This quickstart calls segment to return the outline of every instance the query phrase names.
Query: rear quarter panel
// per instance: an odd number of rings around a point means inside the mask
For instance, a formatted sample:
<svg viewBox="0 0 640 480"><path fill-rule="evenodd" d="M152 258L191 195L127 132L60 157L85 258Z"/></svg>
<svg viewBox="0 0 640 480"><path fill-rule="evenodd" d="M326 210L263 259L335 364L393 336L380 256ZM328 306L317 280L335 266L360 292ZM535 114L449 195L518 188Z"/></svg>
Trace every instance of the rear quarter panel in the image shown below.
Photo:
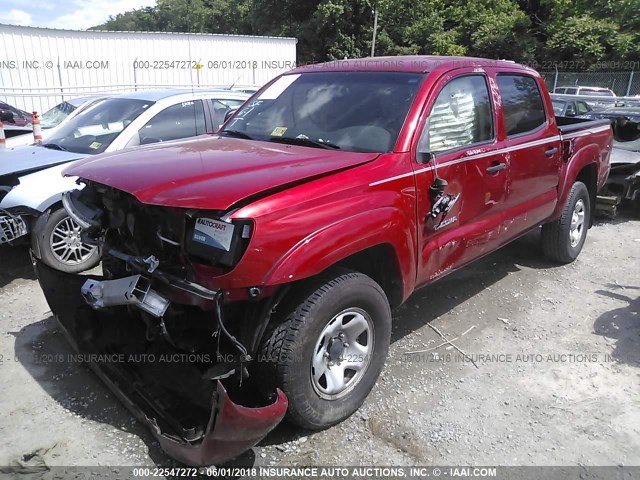
<svg viewBox="0 0 640 480"><path fill-rule="evenodd" d="M558 194L559 198L552 220L560 217L574 182L582 169L589 165L595 165L597 170L597 188L600 189L604 184L608 176L610 167L609 162L613 138L613 133L610 127L602 126L595 128L586 127L581 130L575 130L566 134L561 133L563 153L565 160L561 168Z"/></svg>

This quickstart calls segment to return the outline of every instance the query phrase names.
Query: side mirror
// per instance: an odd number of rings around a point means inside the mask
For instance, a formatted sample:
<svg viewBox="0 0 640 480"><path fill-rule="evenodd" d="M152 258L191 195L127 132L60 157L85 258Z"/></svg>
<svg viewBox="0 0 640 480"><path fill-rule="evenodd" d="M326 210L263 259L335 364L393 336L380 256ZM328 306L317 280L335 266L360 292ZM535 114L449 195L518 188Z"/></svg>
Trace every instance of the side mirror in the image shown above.
<svg viewBox="0 0 640 480"><path fill-rule="evenodd" d="M227 111L224 116L224 121L223 123L227 121L237 110L238 109L231 109Z"/></svg>
<svg viewBox="0 0 640 480"><path fill-rule="evenodd" d="M8 123L15 123L14 115L13 112L6 110L0 110L0 121Z"/></svg>
<svg viewBox="0 0 640 480"><path fill-rule="evenodd" d="M576 115L576 111L573 107L569 107L566 109L565 116L570 117L575 117Z"/></svg>

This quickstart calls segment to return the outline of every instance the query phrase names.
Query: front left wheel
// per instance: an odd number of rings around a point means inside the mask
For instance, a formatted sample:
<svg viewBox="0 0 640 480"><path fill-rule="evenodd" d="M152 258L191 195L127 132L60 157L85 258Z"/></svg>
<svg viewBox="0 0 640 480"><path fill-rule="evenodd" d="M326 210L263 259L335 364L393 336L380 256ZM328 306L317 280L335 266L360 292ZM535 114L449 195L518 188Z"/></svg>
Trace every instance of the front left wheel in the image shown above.
<svg viewBox="0 0 640 480"><path fill-rule="evenodd" d="M319 282L282 309L272 328L265 336L257 359L262 379L282 389L289 399L288 419L301 427L316 430L326 428L346 419L360 407L375 384L384 364L390 340L391 314L387 298L381 287L369 277L360 273L336 273Z"/></svg>

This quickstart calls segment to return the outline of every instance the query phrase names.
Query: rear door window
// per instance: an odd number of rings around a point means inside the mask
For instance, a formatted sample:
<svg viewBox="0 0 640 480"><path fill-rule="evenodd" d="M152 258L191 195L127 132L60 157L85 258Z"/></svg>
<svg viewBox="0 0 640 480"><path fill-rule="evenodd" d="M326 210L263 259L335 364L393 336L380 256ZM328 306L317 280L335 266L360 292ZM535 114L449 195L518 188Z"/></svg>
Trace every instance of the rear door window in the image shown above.
<svg viewBox="0 0 640 480"><path fill-rule="evenodd" d="M577 114L579 115L583 115L591 111L591 109L586 102L578 101L577 103L576 101L577 109Z"/></svg>
<svg viewBox="0 0 640 480"><path fill-rule="evenodd" d="M142 145L191 137L202 134L206 132L204 108L201 100L192 100L173 105L167 108L156 115L145 125L139 131L139 140Z"/></svg>
<svg viewBox="0 0 640 480"><path fill-rule="evenodd" d="M546 123L546 116L542 97L535 78L526 75L510 74L498 74L497 79L501 97L505 127L507 136L513 136L527 133L537 129Z"/></svg>
<svg viewBox="0 0 640 480"><path fill-rule="evenodd" d="M224 122L225 116L229 111L234 110L240 107L244 102L244 100L234 99L211 99L212 110L214 119L213 120L213 124L214 130L217 130L219 126Z"/></svg>

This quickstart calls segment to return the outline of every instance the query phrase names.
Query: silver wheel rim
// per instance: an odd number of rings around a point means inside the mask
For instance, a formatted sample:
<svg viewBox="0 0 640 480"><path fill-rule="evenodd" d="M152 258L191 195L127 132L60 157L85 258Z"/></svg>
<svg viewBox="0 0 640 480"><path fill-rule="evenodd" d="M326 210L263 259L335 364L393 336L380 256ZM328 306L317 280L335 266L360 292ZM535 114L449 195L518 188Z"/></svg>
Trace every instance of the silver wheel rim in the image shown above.
<svg viewBox="0 0 640 480"><path fill-rule="evenodd" d="M86 261L95 251L97 247L84 244L80 239L81 228L69 217L65 217L55 225L50 237L50 245L51 251L56 259L61 263L67 265L77 265Z"/></svg>
<svg viewBox="0 0 640 480"><path fill-rule="evenodd" d="M311 382L316 393L322 398L332 400L342 397L352 391L363 377L369 365L375 342L373 323L371 317L363 310L355 307L344 310L333 317L323 329L316 343L311 362Z"/></svg>
<svg viewBox="0 0 640 480"><path fill-rule="evenodd" d="M570 230L570 241L572 247L576 247L579 243L582 237L583 232L584 228L585 216L585 205L583 200L579 199L576 203L573 210L572 214Z"/></svg>

